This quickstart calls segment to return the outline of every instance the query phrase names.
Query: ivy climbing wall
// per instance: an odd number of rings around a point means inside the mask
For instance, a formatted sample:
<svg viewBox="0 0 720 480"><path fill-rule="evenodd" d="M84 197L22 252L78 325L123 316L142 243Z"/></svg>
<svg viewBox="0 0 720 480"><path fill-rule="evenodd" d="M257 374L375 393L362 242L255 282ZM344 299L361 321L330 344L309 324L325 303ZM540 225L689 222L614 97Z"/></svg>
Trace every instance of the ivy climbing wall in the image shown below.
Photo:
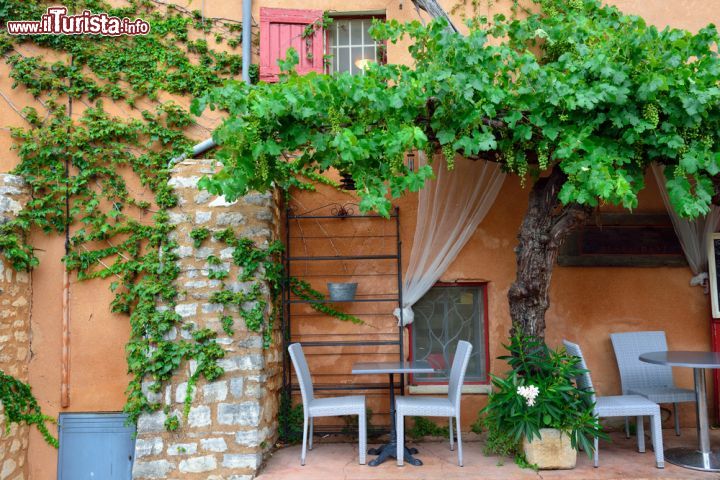
<svg viewBox="0 0 720 480"><path fill-rule="evenodd" d="M170 221L177 227L170 235L177 243L178 288L180 293L175 310L183 319L184 328L170 330L169 336L190 338L193 332L209 329L217 334L216 341L225 353L218 363L226 372L212 382L199 379L193 389L191 377L197 364L192 360L181 368L168 385L158 392L151 392L149 383L143 386L151 401L163 404L164 408L155 413L141 415L138 421L133 479L164 478L242 480L253 478L263 460L263 455L273 445L277 435L277 419L281 381L281 367L279 321L253 332L237 305L222 301L217 292L242 293L257 287L260 298L240 305L242 309L252 311L254 305L266 306L261 311L266 326L274 314L271 286L257 277L248 279L234 260L237 247L229 246L226 239L229 228L238 239L249 238L259 249L268 248L278 236L279 212L277 199L270 194L250 193L231 205L197 188L196 183L202 176L213 172L213 162L209 160L187 160L175 166L170 183L179 199L178 206L169 211ZM192 391L188 396L188 382Z"/></svg>
<svg viewBox="0 0 720 480"><path fill-rule="evenodd" d="M30 353L30 312L31 290L30 275L25 272L17 272L0 257L0 371L24 382L28 382L28 364ZM12 423L7 434L0 432L0 480L13 480L26 478L26 461L29 427L25 424ZM18 214L29 198L26 186L21 177L7 174L0 174L0 224L10 221ZM4 430L5 418L2 403L0 403L0 424Z"/></svg>

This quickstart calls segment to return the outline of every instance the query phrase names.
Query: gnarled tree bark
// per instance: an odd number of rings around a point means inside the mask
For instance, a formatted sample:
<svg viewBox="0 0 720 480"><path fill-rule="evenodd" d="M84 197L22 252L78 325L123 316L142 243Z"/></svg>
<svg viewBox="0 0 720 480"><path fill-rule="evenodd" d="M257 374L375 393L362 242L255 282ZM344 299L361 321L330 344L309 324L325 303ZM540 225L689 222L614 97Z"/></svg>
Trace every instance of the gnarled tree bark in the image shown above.
<svg viewBox="0 0 720 480"><path fill-rule="evenodd" d="M540 178L535 184L530 192L528 208L518 235L519 243L515 250L517 261L516 279L509 290L508 297L512 323L511 334L520 333L544 338L545 322L545 314L549 306L549 290L553 269L556 262L559 250L569 233L584 223L592 211L589 207L576 204L562 205L557 195L567 177L556 164L548 177Z"/></svg>
<svg viewBox="0 0 720 480"><path fill-rule="evenodd" d="M421 9L429 14L433 19L438 18L444 18L448 22L448 26L452 31L459 32L459 31L452 21L450 17L443 7L439 4L437 0L412 0L412 2L417 8Z"/></svg>

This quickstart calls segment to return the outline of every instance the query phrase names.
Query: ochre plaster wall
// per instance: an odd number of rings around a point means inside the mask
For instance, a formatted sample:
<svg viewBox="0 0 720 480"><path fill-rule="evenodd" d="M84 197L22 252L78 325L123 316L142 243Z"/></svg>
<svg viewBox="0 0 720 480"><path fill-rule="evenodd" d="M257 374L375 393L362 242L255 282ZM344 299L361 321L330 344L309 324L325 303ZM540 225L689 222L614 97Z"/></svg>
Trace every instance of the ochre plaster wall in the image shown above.
<svg viewBox="0 0 720 480"><path fill-rule="evenodd" d="M548 340L555 345L564 335L583 343L601 393L618 392L618 381L607 333L615 329L638 328L662 328L666 330L671 348L709 348L707 299L699 289L688 287L690 272L686 269L593 269L557 268L553 279L552 306L548 314ZM122 409L127 381L124 348L129 330L127 318L109 313L111 297L107 282L99 281L77 283L73 275L71 286L71 335L70 406L64 410L60 408L60 376L62 267L60 261L64 252L62 240L37 233L32 236L41 264L33 274L32 325L32 350L28 378L45 413L56 415L62 411L118 411ZM527 196L514 178L506 182L495 206L444 279L483 279L489 281L490 356L494 358L509 326L505 295L514 275L513 247ZM718 23L720 15L714 3L703 0L611 0L626 11L639 14L660 27L670 25L695 30L710 22ZM312 8L345 11L385 10L388 18L410 20L418 18L410 0L359 0L350 4L335 0L254 0L253 17L257 26L260 7ZM55 450L47 446L36 431L30 430L29 477L35 480L55 479L57 455ZM207 16L241 19L241 0L206 2L177 2L190 10L204 8ZM8 66L0 61L0 90L18 109L34 103L28 92L12 89ZM401 201L404 253L407 259L414 227L415 195ZM9 172L17 162L8 128L0 130L0 172ZM3 127L24 126L24 122L4 101L0 107ZM468 395L465 400L465 421L471 421L486 397ZM392 62L408 61L407 44L399 43L388 47L388 59ZM650 190L641 203L641 209L657 210L661 207ZM482 7L487 14L507 10L508 0L500 0L492 8ZM120 115L133 115L126 106L105 104L109 110ZM690 373L678 370L675 375L680 385L691 385ZM217 113L211 112L201 120L208 128L217 123ZM321 194L317 197L303 195L303 202L320 204L328 200ZM21 47L24 55L54 55L29 47ZM208 130L199 129L194 134L199 140L208 137ZM683 411L685 424L691 421L691 410ZM455 0L440 0L449 11ZM504 367L493 361L492 370L499 373ZM82 111L76 105L75 116Z"/></svg>
<svg viewBox="0 0 720 480"><path fill-rule="evenodd" d="M547 314L547 342L554 347L560 346L563 337L578 342L583 348L598 394L620 394L619 376L608 334L617 331L666 330L670 349L702 350L710 348L708 299L700 288L690 286L689 281L692 275L687 267L665 268L600 268L556 267L552 280L551 306ZM463 250L439 281L448 282L487 282L490 370L493 374L502 374L508 366L495 358L505 353L502 347L507 338L510 325L507 292L515 277L515 255L516 236L527 204L528 187L522 188L517 178L508 176L493 207ZM308 358L310 368L320 376L332 374L334 382L350 376L352 364L359 359L348 350L339 355L316 348ZM354 195L323 187L316 192L294 192L290 204L301 212L334 202L355 202ZM417 213L417 195L410 195L395 202L400 209L404 269L409 259ZM647 177L647 190L641 194L638 212L660 213L664 211L653 177ZM487 400L486 394L465 394L463 398L463 424L467 429ZM387 423L387 394L368 392L368 400L378 424ZM292 330L294 335L306 336L316 331L315 320L296 319ZM335 333L366 332L366 327L335 322L322 325ZM384 316L373 319L374 328L391 329L395 321L391 314L392 307L384 305ZM692 388L692 375L690 370L677 369L674 375L679 386ZM681 406L681 419L686 426L694 425L693 405ZM331 255L307 241L303 255ZM363 254L362 243L354 242L356 254ZM385 381L384 377L362 381ZM318 289L324 290L324 285L319 280Z"/></svg>

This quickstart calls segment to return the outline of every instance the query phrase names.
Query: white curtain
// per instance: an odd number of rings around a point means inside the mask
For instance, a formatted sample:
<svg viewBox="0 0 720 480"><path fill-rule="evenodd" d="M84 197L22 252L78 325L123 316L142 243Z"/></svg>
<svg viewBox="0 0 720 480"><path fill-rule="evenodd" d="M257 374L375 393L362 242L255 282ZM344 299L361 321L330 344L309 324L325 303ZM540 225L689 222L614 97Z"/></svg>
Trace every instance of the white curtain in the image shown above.
<svg viewBox="0 0 720 480"><path fill-rule="evenodd" d="M505 176L497 163L456 158L454 171L447 171L445 157L439 155L434 157L433 166L436 179L429 181L419 193L417 220L408 268L404 276L402 322L405 326L413 322L414 318L412 307L437 281L457 256L484 218L497 197ZM420 166L426 164L427 159L424 153L418 152ZM400 308L393 312L400 322Z"/></svg>
<svg viewBox="0 0 720 480"><path fill-rule="evenodd" d="M664 166L654 163L652 167L664 204L670 217L688 263L691 270L695 276L691 280L690 285L696 285L707 286L708 273L707 242L709 234L716 231L720 217L720 208L713 205L707 216L691 220L680 217L675 211L671 204L666 187L666 179L664 173Z"/></svg>

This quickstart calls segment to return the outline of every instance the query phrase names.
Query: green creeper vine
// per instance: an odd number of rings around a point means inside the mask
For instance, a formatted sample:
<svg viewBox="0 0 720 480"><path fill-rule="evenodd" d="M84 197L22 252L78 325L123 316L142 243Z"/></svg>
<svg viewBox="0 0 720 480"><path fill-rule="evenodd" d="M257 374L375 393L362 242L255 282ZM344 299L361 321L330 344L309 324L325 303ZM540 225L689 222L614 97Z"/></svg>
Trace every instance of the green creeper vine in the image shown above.
<svg viewBox="0 0 720 480"><path fill-rule="evenodd" d="M190 236L193 240L195 249L200 248L202 242L210 236L210 231L206 228L199 228L198 229L194 229L190 232Z"/></svg>
<svg viewBox="0 0 720 480"><path fill-rule="evenodd" d="M301 35L305 42L306 48L306 60L313 60L312 45L312 39L318 29L325 29L329 27L332 22L332 18L329 16L329 12L324 11L322 16L305 27ZM324 61L326 60L324 55L323 60Z"/></svg>
<svg viewBox="0 0 720 480"><path fill-rule="evenodd" d="M364 324L363 320L355 316L340 311L325 303L326 299L325 295L318 291L313 289L309 283L303 280L291 276L288 280L290 292L300 299L308 301L311 308L319 312L343 321L348 321L355 324Z"/></svg>
<svg viewBox="0 0 720 480"><path fill-rule="evenodd" d="M302 35L303 38L308 38L312 37L317 30L322 29L327 29L331 25L333 20L330 16L330 14L328 11L324 11L322 16L313 22L307 25L304 29Z"/></svg>
<svg viewBox="0 0 720 480"><path fill-rule="evenodd" d="M238 238L230 228L214 232L213 237L232 248L232 261L240 270L233 284L226 283L229 272L221 267L222 262L215 257L208 257L208 263L213 267L207 277L221 281L221 288L211 294L210 301L224 306L220 320L223 330L230 336L234 331L234 319L230 308L235 306L249 331L263 333L264 347L269 346L272 340L271 336L277 310L271 309L270 315L265 314L270 306L266 300L264 285L269 286L271 302L275 302L282 288L283 270L279 257L284 247L278 240L263 249L257 248L249 238Z"/></svg>
<svg viewBox="0 0 720 480"><path fill-rule="evenodd" d="M58 441L48 430L47 423L55 423L55 419L42 413L41 409L32 393L31 388L28 384L20 381L15 378L0 371L0 402L3 407L6 420L6 426L5 430L8 434L11 423L18 423L23 422L29 425L35 425L38 429L47 443L57 448L59 446Z"/></svg>
<svg viewBox="0 0 720 480"><path fill-rule="evenodd" d="M377 64L361 75L298 75L292 71L298 60L297 52L290 51L280 66L287 72L278 83L251 87L233 83L213 90L195 103L195 114L208 107L229 109L229 117L215 133L225 170L203 186L232 198L249 188L257 190L293 181L285 155L291 152L305 168L319 174L335 168L355 179L362 209L388 215L391 199L421 188L431 175L430 166L413 171L394 162L398 154L414 149L499 162L506 171L534 180L556 170L565 178L559 189L560 203L593 206L603 203L635 208L648 165L655 161L664 163L669 196L677 213L692 218L707 213L720 184L718 87L720 58L715 54L720 37L712 24L695 33L671 28L660 30L597 0L530 0L513 2L510 16L467 18L467 34L452 32L443 18L424 26L419 22L376 22L371 33L377 41L408 41L413 64ZM272 159L267 166L269 180L253 176L252 164L261 156ZM250 123L254 132L251 140L243 132Z"/></svg>
<svg viewBox="0 0 720 480"><path fill-rule="evenodd" d="M230 272L222 268L217 268L223 263L215 256L208 257L208 262L212 267L207 277L223 281L220 288L211 295L210 301L228 307L233 306L237 308L249 331L264 333L265 346L269 345L274 316L270 316L269 323L265 324L265 312L268 306L262 291L263 281L270 286L271 297L274 302L281 289L285 277L279 257L284 247L278 240L265 249L258 249L249 238L237 238L231 228L213 233L214 238L233 248L231 256L235 265L239 267L241 272L236 280L242 283L242 289L238 291L238 284L232 288L224 282ZM326 297L321 293L315 290L306 282L290 276L287 280L291 293L301 299L308 300L311 307L317 311L344 321L360 324L364 323L361 319L340 311L325 303ZM196 248L212 233L207 229L194 229L190 235L196 242ZM225 332L231 335L233 331L234 319L224 311L220 318L220 322ZM259 282L253 279L263 279Z"/></svg>
<svg viewBox="0 0 720 480"><path fill-rule="evenodd" d="M126 351L130 380L125 410L133 422L143 412L157 410L162 406L149 400L191 358L198 365L188 382L185 410L186 414L194 385L201 376L210 381L224 373L217 362L224 354L210 329L194 329L174 311L177 295L176 242L169 237L173 229L167 211L178 203L169 184L170 159L189 153L199 131L210 129L195 122L179 99L199 95L240 75L242 58L231 51L239 45L240 24L231 20L206 18L200 13L147 0L132 0L117 8L99 0L64 1L71 12L84 10L146 20L152 25L149 35L133 37L61 36L12 37L0 32L0 51L9 67L14 88L25 88L36 100L28 105L8 105L27 121L27 127L12 129L20 162L12 173L25 177L33 197L15 219L0 226L0 251L16 270L31 270L38 262L32 246L23 241L32 228L51 234L63 234L69 229L65 267L77 273L78 279L108 278L115 296L110 310L130 316L131 336ZM23 421L37 425L51 444L43 418L30 391L22 383L3 377L2 398L10 422ZM0 8L0 21L39 19L48 5L40 1L8 0ZM255 261L262 256L251 244L243 243L237 259L247 253ZM28 56L29 45L46 49L52 55ZM178 427L178 419L170 415L165 426L171 430ZM121 117L109 114L106 105L127 112ZM170 335L176 329L188 330L188 338ZM202 233L195 233L194 242L203 242ZM229 48L215 49L226 38ZM256 66L250 72L257 78Z"/></svg>

